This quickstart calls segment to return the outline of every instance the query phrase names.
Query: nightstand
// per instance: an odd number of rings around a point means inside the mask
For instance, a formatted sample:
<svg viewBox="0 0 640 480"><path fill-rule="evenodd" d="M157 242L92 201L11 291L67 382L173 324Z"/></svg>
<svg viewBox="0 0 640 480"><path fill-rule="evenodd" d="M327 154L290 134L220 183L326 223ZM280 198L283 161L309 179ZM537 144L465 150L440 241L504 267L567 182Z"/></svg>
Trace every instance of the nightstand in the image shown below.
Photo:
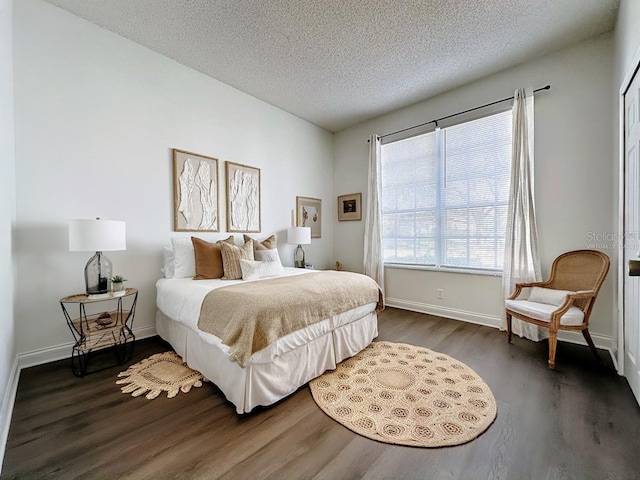
<svg viewBox="0 0 640 480"><path fill-rule="evenodd" d="M74 375L81 377L85 376L91 353L95 351L110 347L114 349L118 365L130 360L133 354L135 338L132 328L138 294L138 290L134 288L128 288L121 292L115 292L104 298L90 298L85 294L77 294L62 298L60 302L65 318L75 340L72 352L71 365ZM74 308L78 305L78 314L77 318L72 318L68 310Z"/></svg>

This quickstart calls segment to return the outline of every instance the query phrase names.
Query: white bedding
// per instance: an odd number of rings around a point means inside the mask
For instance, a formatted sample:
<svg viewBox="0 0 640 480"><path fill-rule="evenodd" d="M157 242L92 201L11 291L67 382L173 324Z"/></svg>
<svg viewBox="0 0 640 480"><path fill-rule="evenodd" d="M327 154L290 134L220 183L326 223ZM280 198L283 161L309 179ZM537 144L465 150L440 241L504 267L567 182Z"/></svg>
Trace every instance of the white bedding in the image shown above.
<svg viewBox="0 0 640 480"><path fill-rule="evenodd" d="M158 312L156 324L159 335L169 342L190 366L200 371L220 388L228 399L235 404L238 413L248 412L256 406L271 404L296 390L300 386L329 369L334 369L337 363L366 347L377 335L376 302L365 305L324 320L282 337L276 342L252 355L243 369L228 358L228 348L218 337L200 330L197 326L202 302L207 293L213 289L244 282L243 280L194 280L186 278L163 278L157 281L157 302ZM285 275L300 275L310 272L303 269L285 268Z"/></svg>
<svg viewBox="0 0 640 480"><path fill-rule="evenodd" d="M193 280L189 278L161 278L157 283L157 306L164 314L182 323L191 328L197 328L198 319L202 302L207 293L214 289L236 284L250 282L243 280L224 280L220 279L202 280ZM297 275L309 273L314 270L287 267L283 269L286 275ZM268 279L264 278L249 281L259 281Z"/></svg>

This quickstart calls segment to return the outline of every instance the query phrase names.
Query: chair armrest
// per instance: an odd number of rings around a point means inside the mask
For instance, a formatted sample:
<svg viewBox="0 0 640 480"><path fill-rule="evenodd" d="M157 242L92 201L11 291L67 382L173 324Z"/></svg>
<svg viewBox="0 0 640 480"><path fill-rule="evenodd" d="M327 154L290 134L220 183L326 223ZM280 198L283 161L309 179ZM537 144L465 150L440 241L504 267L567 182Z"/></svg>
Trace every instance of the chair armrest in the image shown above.
<svg viewBox="0 0 640 480"><path fill-rule="evenodd" d="M596 291L592 290L581 290L569 295L570 296L575 299L588 298L595 297L597 293Z"/></svg>
<svg viewBox="0 0 640 480"><path fill-rule="evenodd" d="M554 325L556 329L558 328L560 323L560 319L569 309L573 304L575 300L592 298L596 298L597 292L593 290L582 290L567 295L565 300L556 310L551 313L550 325ZM584 311L584 308L581 309Z"/></svg>
<svg viewBox="0 0 640 480"><path fill-rule="evenodd" d="M550 314L550 323L549 321L550 328L554 329L557 331L559 327L561 318L570 308L573 304L576 298L576 294L568 294L566 297L564 302L555 310Z"/></svg>

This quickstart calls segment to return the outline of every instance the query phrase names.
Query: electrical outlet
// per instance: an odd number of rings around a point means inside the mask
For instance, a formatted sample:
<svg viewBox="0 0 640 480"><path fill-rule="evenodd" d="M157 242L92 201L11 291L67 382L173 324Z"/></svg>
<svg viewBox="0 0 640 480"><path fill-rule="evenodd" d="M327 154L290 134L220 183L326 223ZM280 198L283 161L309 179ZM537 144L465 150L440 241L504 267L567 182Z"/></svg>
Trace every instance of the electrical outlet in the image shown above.
<svg viewBox="0 0 640 480"><path fill-rule="evenodd" d="M443 289L436 289L436 295L438 299L442 299L444 298L444 294Z"/></svg>

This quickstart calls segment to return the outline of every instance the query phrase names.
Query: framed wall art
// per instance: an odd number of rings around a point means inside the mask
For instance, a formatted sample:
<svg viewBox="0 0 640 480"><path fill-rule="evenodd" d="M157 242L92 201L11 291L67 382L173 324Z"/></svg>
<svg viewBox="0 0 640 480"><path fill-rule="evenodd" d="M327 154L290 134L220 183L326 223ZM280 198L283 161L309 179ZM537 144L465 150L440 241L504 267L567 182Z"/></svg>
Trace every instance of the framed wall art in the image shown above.
<svg viewBox="0 0 640 480"><path fill-rule="evenodd" d="M320 199L297 196L296 199L296 209L297 215L296 220L297 226L311 227L311 238L321 238L321 208L322 200Z"/></svg>
<svg viewBox="0 0 640 480"><path fill-rule="evenodd" d="M338 221L348 221L361 220L362 216L361 207L361 193L357 193L353 194L343 195L338 197Z"/></svg>
<svg viewBox="0 0 640 480"><path fill-rule="evenodd" d="M219 232L219 227L218 159L176 149L173 149L174 224L174 231L200 231Z"/></svg>
<svg viewBox="0 0 640 480"><path fill-rule="evenodd" d="M261 232L261 192L260 169L227 161L225 162L226 170L227 219L227 232Z"/></svg>

